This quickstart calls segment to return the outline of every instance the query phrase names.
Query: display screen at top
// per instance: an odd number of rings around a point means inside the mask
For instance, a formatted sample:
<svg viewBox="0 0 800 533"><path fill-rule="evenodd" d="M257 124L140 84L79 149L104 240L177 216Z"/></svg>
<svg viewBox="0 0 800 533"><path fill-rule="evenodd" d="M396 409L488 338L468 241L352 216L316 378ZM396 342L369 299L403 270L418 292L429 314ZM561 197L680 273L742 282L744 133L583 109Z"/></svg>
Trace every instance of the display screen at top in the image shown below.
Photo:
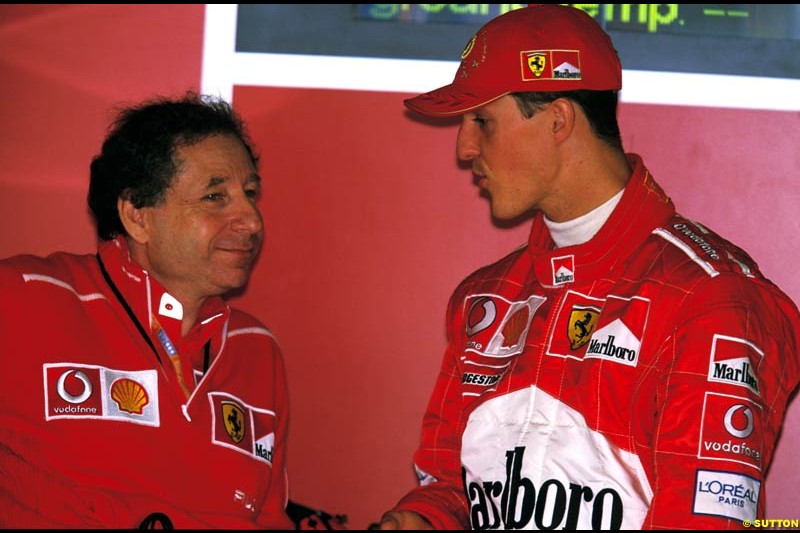
<svg viewBox="0 0 800 533"><path fill-rule="evenodd" d="M784 5L772 4L763 5L755 4L566 4L584 10L608 30L628 31L655 34L659 33L738 37L751 38L800 39L800 6L793 4ZM424 24L434 23L451 24L481 24L505 12L526 6L528 4L355 4L354 16L358 20L382 21Z"/></svg>
<svg viewBox="0 0 800 533"><path fill-rule="evenodd" d="M800 4L568 4L588 12L610 34L624 69L634 70L800 79ZM513 9L524 8L528 4L238 4L236 51L254 53L295 54L452 61L457 59L469 38L487 21Z"/></svg>

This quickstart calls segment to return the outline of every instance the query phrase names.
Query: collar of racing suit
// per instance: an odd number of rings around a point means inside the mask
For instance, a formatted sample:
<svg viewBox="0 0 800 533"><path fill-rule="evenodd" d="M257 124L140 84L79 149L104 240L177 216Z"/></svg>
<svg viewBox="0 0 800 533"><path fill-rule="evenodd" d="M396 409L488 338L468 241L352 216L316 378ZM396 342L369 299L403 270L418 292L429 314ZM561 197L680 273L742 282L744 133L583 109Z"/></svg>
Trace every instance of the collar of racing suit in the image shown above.
<svg viewBox="0 0 800 533"><path fill-rule="evenodd" d="M630 256L652 231L671 217L675 212L674 204L652 177L638 154L626 154L633 171L620 201L608 219L593 238L586 243L554 249L554 243L540 211L533 222L527 249L538 281L546 286L556 286L561 284L561 279L578 284L589 282L607 274L620 262Z"/></svg>

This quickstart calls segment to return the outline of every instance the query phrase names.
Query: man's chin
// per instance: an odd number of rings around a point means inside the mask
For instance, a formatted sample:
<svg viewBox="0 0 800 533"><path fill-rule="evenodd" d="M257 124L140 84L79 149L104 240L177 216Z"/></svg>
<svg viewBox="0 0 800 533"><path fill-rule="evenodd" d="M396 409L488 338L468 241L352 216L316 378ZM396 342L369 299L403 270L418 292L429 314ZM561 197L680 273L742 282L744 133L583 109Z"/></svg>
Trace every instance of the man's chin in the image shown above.
<svg viewBox="0 0 800 533"><path fill-rule="evenodd" d="M506 221L513 220L516 215L500 208L496 208L493 204L490 210L493 218L498 221Z"/></svg>
<svg viewBox="0 0 800 533"><path fill-rule="evenodd" d="M527 221L532 213L532 211L526 211L520 212L516 210L511 210L495 209L493 205L491 212L492 218L496 224L502 227L512 227L523 222Z"/></svg>
<svg viewBox="0 0 800 533"><path fill-rule="evenodd" d="M250 277L250 268L245 269L241 269L241 271L237 273L232 273L224 278L218 279L215 284L220 290L220 295L229 293L230 292L235 292L244 288L248 284Z"/></svg>

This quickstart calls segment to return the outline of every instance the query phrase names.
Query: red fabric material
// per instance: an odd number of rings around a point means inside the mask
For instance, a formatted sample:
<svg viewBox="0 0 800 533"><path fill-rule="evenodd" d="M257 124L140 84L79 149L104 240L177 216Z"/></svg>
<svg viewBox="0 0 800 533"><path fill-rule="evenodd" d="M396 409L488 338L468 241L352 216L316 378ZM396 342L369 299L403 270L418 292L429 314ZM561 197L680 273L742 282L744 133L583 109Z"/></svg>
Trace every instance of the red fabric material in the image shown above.
<svg viewBox="0 0 800 533"><path fill-rule="evenodd" d="M19 256L0 261L0 282L4 296L0 305L0 335L5 341L6 353L0 360L0 384L5 391L0 411L0 523L3 527L134 528L154 513L164 513L176 528L289 528L293 525L284 512L287 500L285 457L288 410L284 366L281 353L271 334L255 318L227 307L221 300L208 301L195 328L182 340L168 317L159 315L182 356L195 387L189 401L175 385L175 375L157 338L147 330L149 312L157 312L163 289L129 258L123 240L102 244L99 254L111 280L150 339L150 346L104 278L97 256L57 253L47 257ZM205 345L210 342L209 368L191 363L204 360L193 353Z"/></svg>

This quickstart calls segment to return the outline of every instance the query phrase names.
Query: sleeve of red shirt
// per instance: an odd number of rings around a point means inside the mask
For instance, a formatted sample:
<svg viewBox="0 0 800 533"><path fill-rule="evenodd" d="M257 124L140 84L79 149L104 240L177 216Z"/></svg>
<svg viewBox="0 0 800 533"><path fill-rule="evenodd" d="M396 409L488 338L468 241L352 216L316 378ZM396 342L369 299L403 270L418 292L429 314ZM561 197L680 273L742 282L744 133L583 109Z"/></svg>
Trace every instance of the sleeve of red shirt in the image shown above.
<svg viewBox="0 0 800 533"><path fill-rule="evenodd" d="M289 420L288 390L284 363L281 351L277 343L272 338L262 337L270 343L269 349L273 366L272 370L274 393L274 402L276 414L276 423L274 453L272 465L272 482L256 521L259 525L267 529L294 529L294 525L286 513L286 508L288 501L288 480L286 463L287 455L287 440Z"/></svg>

